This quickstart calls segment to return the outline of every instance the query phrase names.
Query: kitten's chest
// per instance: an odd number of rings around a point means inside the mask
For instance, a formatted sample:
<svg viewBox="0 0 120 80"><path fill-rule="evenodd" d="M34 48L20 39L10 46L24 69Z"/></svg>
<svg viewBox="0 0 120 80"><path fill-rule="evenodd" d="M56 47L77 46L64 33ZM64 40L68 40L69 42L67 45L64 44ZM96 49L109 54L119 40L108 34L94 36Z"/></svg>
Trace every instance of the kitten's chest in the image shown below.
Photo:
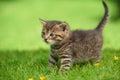
<svg viewBox="0 0 120 80"><path fill-rule="evenodd" d="M63 51L64 53L65 48L61 47L60 48L58 47L53 47L55 48L51 48L51 50L52 54L60 56L58 55L62 53Z"/></svg>
<svg viewBox="0 0 120 80"><path fill-rule="evenodd" d="M52 54L59 55L59 52L60 54L62 50L58 49L51 49Z"/></svg>
<svg viewBox="0 0 120 80"><path fill-rule="evenodd" d="M52 46L51 48L51 52L54 54L58 55L58 56L65 53L69 48L70 50L71 44L67 43L64 43L66 44L56 46Z"/></svg>

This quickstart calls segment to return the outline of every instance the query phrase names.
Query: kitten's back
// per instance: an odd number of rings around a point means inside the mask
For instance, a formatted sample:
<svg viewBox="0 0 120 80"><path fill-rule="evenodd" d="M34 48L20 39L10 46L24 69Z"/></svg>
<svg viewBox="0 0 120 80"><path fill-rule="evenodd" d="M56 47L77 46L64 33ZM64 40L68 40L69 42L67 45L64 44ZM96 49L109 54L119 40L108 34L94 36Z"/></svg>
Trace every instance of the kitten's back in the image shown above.
<svg viewBox="0 0 120 80"><path fill-rule="evenodd" d="M80 40L84 40L95 37L102 38L102 33L101 33L96 30L74 30L76 31L72 31L71 39L72 38L73 39L78 38Z"/></svg>
<svg viewBox="0 0 120 80"><path fill-rule="evenodd" d="M76 55L72 57L75 59L78 59L80 61L84 61L93 60L91 61L95 62L99 60L99 57L100 55L103 42L102 39L102 34L100 33L96 30L90 30L86 31L78 30L80 31L76 30L77 31L73 31L71 37L70 38L72 43L72 47L71 50L73 51L73 55Z"/></svg>

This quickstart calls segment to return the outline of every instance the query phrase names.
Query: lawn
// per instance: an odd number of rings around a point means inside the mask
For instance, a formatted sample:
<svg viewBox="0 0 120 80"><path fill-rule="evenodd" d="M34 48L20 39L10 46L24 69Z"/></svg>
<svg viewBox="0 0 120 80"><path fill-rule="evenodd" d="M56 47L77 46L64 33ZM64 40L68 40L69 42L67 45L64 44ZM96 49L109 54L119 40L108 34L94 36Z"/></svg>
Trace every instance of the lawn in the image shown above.
<svg viewBox="0 0 120 80"><path fill-rule="evenodd" d="M49 45L48 45L42 41L41 34L42 25L40 24L39 19L40 18L51 20L53 19L65 21L69 23L71 30L80 29L94 29L99 22L102 16L103 16L104 10L100 0L99 1L93 0L75 0L77 1L69 0L63 0L59 1L55 0L23 0L13 0L9 1L0 1L0 80L27 80L30 78L34 78L34 80L39 80L40 76L45 76L47 80L120 80L120 59L116 61L114 60L114 56L118 56L120 58L120 43L119 45L120 37L119 33L120 27L120 20L112 20L112 18L115 14L115 12L116 8L115 8L114 4L107 0L108 5L110 10L110 18L107 24L104 29L103 33L104 39L104 44L102 50L102 56L99 67L89 64L89 63L84 65L80 64L72 66L74 67L69 71L62 74L58 74L58 69L57 65L56 68L51 70L48 66L48 62L47 62L49 55Z"/></svg>

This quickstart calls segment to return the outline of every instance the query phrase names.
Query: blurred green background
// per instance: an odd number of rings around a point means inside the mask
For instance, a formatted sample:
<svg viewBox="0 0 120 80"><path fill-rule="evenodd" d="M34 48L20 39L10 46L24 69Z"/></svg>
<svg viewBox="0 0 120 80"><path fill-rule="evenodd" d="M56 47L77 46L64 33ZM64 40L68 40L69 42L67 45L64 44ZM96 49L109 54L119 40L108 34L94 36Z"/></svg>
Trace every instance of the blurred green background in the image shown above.
<svg viewBox="0 0 120 80"><path fill-rule="evenodd" d="M42 25L39 20L39 18L41 18L47 20L59 20L68 22L72 30L79 29L91 29L95 28L103 16L104 12L104 10L101 0L0 0L0 50L36 50L42 48L49 48L49 47L41 38L41 33ZM110 14L109 20L105 28L103 33L104 37L104 48L108 47L117 48L117 49L120 48L120 43L119 45L120 37L119 33L120 27L120 15L119 0L113 0L115 1L109 0L105 0L108 5L110 12L109 16Z"/></svg>
<svg viewBox="0 0 120 80"><path fill-rule="evenodd" d="M98 24L103 16L104 12L104 9L102 4L102 0L0 0L0 80L28 80L32 77L36 79L33 80L39 80L39 76L45 75L48 78L45 80L100 80L120 80L120 60L116 61L114 61L114 56L120 56L120 43L119 45L120 39L120 0L105 0L109 8L109 20L105 27L103 32L104 40L104 44L102 50L102 56L99 67L96 67L88 64L83 67L78 65L79 66L74 66L67 74L63 75L59 75L57 72L59 68L56 67L53 71L48 67L49 47L42 39L41 36L42 25L39 20L39 18L41 18L47 20L55 20L66 21L70 26L71 30L80 29L88 30L89 29L94 29Z"/></svg>

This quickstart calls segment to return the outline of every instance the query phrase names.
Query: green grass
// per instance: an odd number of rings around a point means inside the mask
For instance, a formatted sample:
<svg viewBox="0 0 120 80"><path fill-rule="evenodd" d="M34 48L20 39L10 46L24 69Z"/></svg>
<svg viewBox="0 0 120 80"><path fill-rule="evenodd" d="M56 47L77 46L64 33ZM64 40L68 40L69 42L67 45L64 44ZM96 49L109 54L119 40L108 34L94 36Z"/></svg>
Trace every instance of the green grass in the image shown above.
<svg viewBox="0 0 120 80"><path fill-rule="evenodd" d="M36 80L39 80L39 77L44 75L45 76L47 77L47 80L119 80L120 78L119 73L120 75L120 60L116 61L114 61L114 55L120 56L120 54L118 54L120 51L120 50L116 50L108 48L107 50L107 48L103 50L103 53L101 61L99 67L94 66L88 63L89 64L83 65L81 66L80 64L73 66L73 68L69 71L63 74L62 75L58 73L58 67L52 70L49 68L47 63L49 52L48 50L41 49L37 50L25 51L17 51L19 50L11 51L1 51L0 66L0 80L27 80L31 77L32 77Z"/></svg>
<svg viewBox="0 0 120 80"><path fill-rule="evenodd" d="M16 1L18 0L12 1L13 0L10 1L0 2L0 80L28 80L32 76L35 80L39 80L40 76L44 75L48 78L45 80L120 80L120 60L116 61L114 61L114 57L115 55L119 57L120 59L120 43L119 45L120 37L119 33L120 27L120 20L112 22L111 18L116 13L114 13L116 8L113 4L108 1L107 1L110 11L110 19L105 28L103 32L104 38L104 44L102 50L102 56L99 67L96 67L88 63L88 64L80 66L82 65L80 64L76 65L75 64L71 70L63 74L59 74L58 71L59 68L57 66L56 68L51 70L48 66L49 48L49 46L42 41L40 34L40 32L42 28L40 23L38 19L41 18L50 20L53 19L61 20L66 21L68 22L72 30L77 29L91 29L95 28L104 13L101 1L91 0L75 0L77 1L69 0L70 1L64 0L59 1L55 0L50 1L48 0L25 0L27 1L22 0Z"/></svg>

